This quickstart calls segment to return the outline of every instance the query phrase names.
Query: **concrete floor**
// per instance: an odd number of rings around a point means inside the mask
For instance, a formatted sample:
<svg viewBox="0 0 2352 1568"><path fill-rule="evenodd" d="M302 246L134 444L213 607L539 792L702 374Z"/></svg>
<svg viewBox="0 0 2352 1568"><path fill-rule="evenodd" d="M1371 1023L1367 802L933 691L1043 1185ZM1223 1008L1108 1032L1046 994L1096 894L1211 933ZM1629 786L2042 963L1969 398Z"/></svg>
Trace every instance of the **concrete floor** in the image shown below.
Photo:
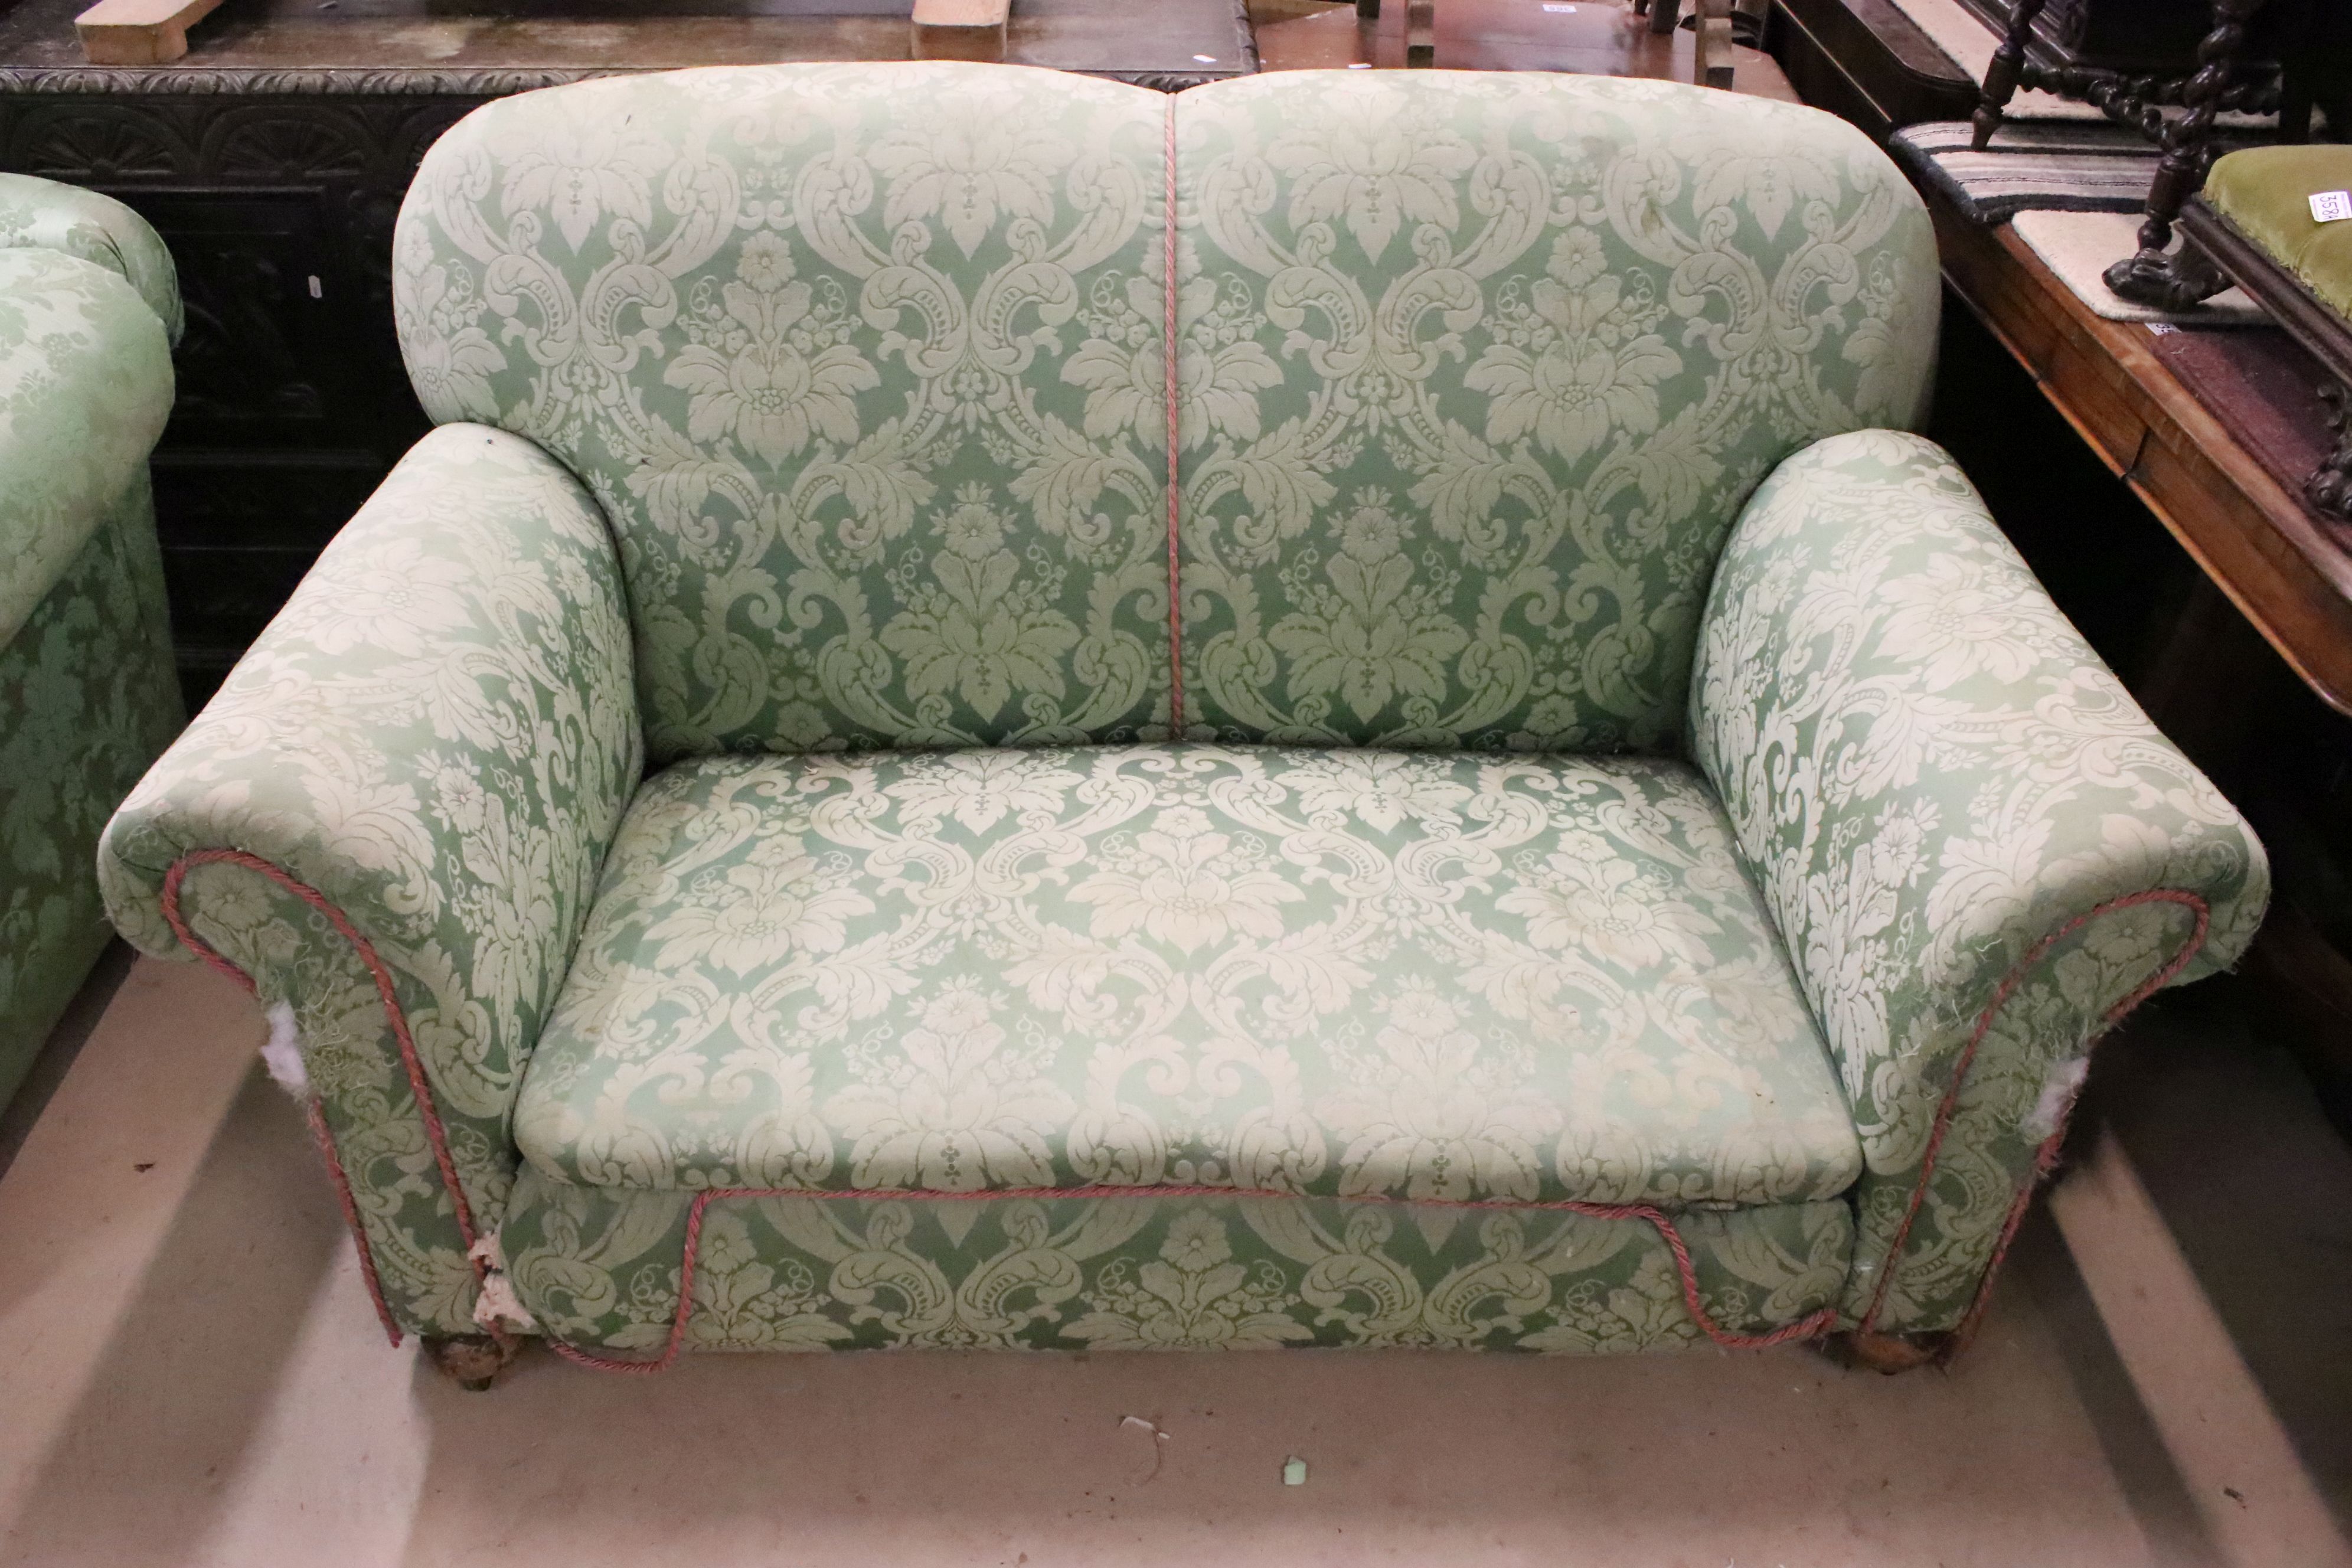
<svg viewBox="0 0 2352 1568"><path fill-rule="evenodd" d="M326 1564L1038 1564L1544 1563L1550 1568L2227 1564L2352 1565L2352 1162L2280 1049L2251 1036L2231 981L2168 998L2104 1050L2075 1168L2026 1231L1980 1341L1954 1371L1887 1378L1840 1370L1807 1350L1612 1361L1275 1352L1229 1355L704 1357L655 1380L598 1376L531 1353L492 1394L465 1394L383 1342L296 1111L255 1067L262 1023L243 994L204 970L142 961L106 971L53 1047L37 1121L20 1103L0 1133L0 1565ZM1280 1484L1290 1455L1308 1461L1305 1486Z"/></svg>

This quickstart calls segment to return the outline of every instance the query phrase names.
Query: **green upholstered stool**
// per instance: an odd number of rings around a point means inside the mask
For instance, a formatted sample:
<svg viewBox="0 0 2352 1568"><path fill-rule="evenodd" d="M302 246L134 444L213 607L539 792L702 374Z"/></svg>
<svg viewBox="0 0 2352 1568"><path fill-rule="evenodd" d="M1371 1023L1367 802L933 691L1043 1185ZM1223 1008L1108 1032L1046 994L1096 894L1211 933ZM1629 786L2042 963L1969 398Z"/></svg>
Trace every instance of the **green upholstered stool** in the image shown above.
<svg viewBox="0 0 2352 1568"><path fill-rule="evenodd" d="M2338 438L2331 453L2305 484L2305 498L2324 513L2352 521L2352 219L2323 223L2315 217L2310 197L2318 193L2352 190L2352 145L2310 144L2249 148L2216 161L2201 193L2184 211L2181 225L2186 242L2177 268L2183 279L2207 294L2234 281L2319 359L2330 377L2321 387Z"/></svg>

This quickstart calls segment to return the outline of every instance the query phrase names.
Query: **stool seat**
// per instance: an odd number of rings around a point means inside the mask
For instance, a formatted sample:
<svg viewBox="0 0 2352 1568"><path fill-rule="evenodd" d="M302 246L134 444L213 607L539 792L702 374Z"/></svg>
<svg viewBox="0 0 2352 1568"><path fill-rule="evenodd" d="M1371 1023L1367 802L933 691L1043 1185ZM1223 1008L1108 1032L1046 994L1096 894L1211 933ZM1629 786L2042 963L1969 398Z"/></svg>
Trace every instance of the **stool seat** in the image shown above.
<svg viewBox="0 0 2352 1568"><path fill-rule="evenodd" d="M2255 146L2217 159L2209 174L2203 194L2208 205L2338 315L2352 321L2352 219L2322 224L2314 217L2309 198L2320 192L2352 190L2352 146L2333 144Z"/></svg>

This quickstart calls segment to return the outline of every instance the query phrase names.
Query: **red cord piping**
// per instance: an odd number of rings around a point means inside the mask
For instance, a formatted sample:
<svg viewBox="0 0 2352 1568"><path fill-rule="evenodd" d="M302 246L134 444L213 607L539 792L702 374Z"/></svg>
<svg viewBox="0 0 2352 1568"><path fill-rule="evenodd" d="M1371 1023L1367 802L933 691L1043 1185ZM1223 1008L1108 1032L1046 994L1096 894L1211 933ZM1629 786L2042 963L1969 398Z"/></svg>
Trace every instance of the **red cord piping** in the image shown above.
<svg viewBox="0 0 2352 1568"><path fill-rule="evenodd" d="M1940 1148L1979 1047L2004 1006L2027 974L2058 942L2092 921L2115 911L2149 903L2168 903L2189 909L2195 916L2195 927L2181 950L2144 984L2106 1013L2098 1032L2103 1034L2178 975L2203 947L2210 924L2210 905L2198 895L2179 889L2155 889L2122 897L2099 905L2040 939L2007 973L1976 1025L1956 1067L1952 1082L1940 1104L1916 1185L1902 1221L1886 1253L1879 1280L1858 1331L1873 1332L1887 1292L1901 1265L1903 1249L1934 1174ZM1981 1310L1990 1278L2017 1227L2034 1184L2030 1177L2004 1227L2002 1237L1969 1313L1969 1321Z"/></svg>
<svg viewBox="0 0 2352 1568"><path fill-rule="evenodd" d="M344 1219L358 1244L357 1255L368 1294L392 1346L397 1349L404 1336L387 1304L372 1251L367 1242L348 1177L339 1159L317 1098L313 1096L305 1106L306 1121L319 1152L324 1159Z"/></svg>
<svg viewBox="0 0 2352 1568"><path fill-rule="evenodd" d="M478 1287L487 1279L487 1265L472 1255L478 1239L473 1215L459 1182L446 1136L414 1037L399 1003L390 970L347 915L325 896L261 857L234 849L204 849L184 853L165 873L160 902L164 918L181 943L208 965L258 996L257 987L250 976L194 934L180 910L182 884L188 870L205 864L228 864L258 873L321 913L351 944L373 978L398 1048L436 1163L449 1196ZM371 1247L315 1094L307 1108L358 1245L363 1276L379 1315L397 1346L400 1333L383 1294ZM503 1329L489 1326L489 1336L504 1346L511 1342Z"/></svg>
<svg viewBox="0 0 2352 1568"><path fill-rule="evenodd" d="M1949 1354L1956 1354L1973 1340L1979 1322L1990 1301L1993 1281L2003 1265L2042 1178L2054 1167L2063 1135L2065 1116L2059 1119L2060 1131L2053 1132L2038 1152L2033 1171L2021 1185L2006 1218L1994 1250L1968 1310L1954 1334Z"/></svg>
<svg viewBox="0 0 2352 1568"><path fill-rule="evenodd" d="M700 1229L707 1205L715 1199L792 1198L866 1201L978 1201L1120 1197L1255 1198L1298 1202L1299 1194L1196 1185L1121 1186L1089 1185L1067 1188L1032 1187L951 1193L908 1190L709 1189L697 1194L690 1207L681 1257L678 1300L665 1349L657 1359L643 1361L606 1358L569 1345L549 1333L548 1345L562 1358L595 1371L645 1375L667 1370L680 1353L690 1313ZM1604 1220L1644 1220L1656 1229L1675 1258L1686 1309L1696 1326L1715 1343L1730 1349L1762 1349L1818 1336L1834 1325L1838 1311L1829 1307L1766 1335L1743 1335L1721 1329L1704 1308L1687 1246L1667 1215L1650 1205L1557 1201L1535 1203L1486 1199L1425 1202L1424 1207L1564 1211ZM1341 1202L1402 1204L1402 1200L1366 1197L1338 1199Z"/></svg>

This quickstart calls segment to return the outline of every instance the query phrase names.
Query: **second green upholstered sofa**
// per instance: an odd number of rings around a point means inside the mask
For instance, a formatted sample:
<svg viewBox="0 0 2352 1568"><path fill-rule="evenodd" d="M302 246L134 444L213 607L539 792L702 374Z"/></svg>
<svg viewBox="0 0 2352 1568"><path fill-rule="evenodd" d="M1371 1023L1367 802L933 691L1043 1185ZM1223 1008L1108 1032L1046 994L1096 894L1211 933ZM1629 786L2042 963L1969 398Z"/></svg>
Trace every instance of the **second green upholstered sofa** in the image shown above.
<svg viewBox="0 0 2352 1568"><path fill-rule="evenodd" d="M145 222L112 199L26 175L0 174L0 1106L5 1106L111 935L92 868L100 832L116 805L179 728L183 712L173 669L147 460L173 405L171 351L182 321L170 254Z"/></svg>
<svg viewBox="0 0 2352 1568"><path fill-rule="evenodd" d="M115 919L149 952L205 956L257 988L346 1186L387 1324L436 1343L536 1333L594 1365L660 1366L683 1348L1404 1345L1612 1351L1853 1334L1882 1357L1945 1345L1970 1321L2103 1026L2157 987L2229 964L2253 933L2268 886L2260 846L2057 615L1948 458L1916 435L1937 338L1937 260L1920 202L1863 136L1822 113L1672 85L1542 76L1288 72L1165 96L1018 68L788 66L613 79L507 99L472 113L425 159L395 238L398 329L436 432L412 452L109 830L103 868Z"/></svg>

